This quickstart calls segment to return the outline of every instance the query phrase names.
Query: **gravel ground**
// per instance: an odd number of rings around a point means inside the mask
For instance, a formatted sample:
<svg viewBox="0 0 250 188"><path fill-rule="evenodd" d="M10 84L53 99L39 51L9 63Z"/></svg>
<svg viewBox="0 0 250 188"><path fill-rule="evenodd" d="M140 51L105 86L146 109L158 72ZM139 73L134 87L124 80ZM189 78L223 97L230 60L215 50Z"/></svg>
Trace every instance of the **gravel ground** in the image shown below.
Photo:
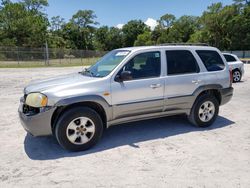
<svg viewBox="0 0 250 188"><path fill-rule="evenodd" d="M77 71L81 68L0 69L0 172L0 187L70 187L74 186L83 187L208 187L250 187L250 102L249 98L250 90L250 65L245 65L246 74L242 82L234 85L235 91L233 99L230 103L221 107L220 116L212 127L205 129L195 128L189 124L185 118L181 116L164 118L115 126L106 131L100 143L88 152L72 153L62 150L53 137L45 137L35 138L26 134L19 122L17 111L23 87L33 79L44 78Z"/></svg>

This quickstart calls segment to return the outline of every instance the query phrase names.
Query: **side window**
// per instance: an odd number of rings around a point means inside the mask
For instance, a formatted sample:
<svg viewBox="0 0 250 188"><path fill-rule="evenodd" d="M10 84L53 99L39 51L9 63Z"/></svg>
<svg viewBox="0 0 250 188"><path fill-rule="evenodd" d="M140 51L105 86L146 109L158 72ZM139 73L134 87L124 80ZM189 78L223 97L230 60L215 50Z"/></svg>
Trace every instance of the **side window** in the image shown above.
<svg viewBox="0 0 250 188"><path fill-rule="evenodd" d="M225 65L221 57L218 53L219 52L208 50L198 50L196 51L199 56L204 64L206 68L209 72L214 71L219 71L224 69L225 67Z"/></svg>
<svg viewBox="0 0 250 188"><path fill-rule="evenodd" d="M130 71L131 73L132 80L135 79L142 79L154 77L159 77L161 72L161 56L160 52L146 52L148 53L144 53L137 55L132 59L123 67L119 73L119 74L123 71Z"/></svg>
<svg viewBox="0 0 250 188"><path fill-rule="evenodd" d="M229 55L224 55L225 58L227 62L233 62L237 61L233 56Z"/></svg>
<svg viewBox="0 0 250 188"><path fill-rule="evenodd" d="M187 74L194 73L198 73L200 70L196 60L191 52L187 50L169 50L171 51L166 51L167 63L167 69L168 75Z"/></svg>

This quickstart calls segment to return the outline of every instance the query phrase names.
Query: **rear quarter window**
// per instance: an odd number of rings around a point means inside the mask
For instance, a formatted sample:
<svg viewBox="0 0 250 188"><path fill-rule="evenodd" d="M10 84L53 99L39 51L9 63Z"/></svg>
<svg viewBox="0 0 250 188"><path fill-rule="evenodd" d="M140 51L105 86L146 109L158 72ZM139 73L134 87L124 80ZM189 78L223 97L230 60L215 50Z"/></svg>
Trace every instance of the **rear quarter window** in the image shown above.
<svg viewBox="0 0 250 188"><path fill-rule="evenodd" d="M198 50L196 51L198 55L202 61L206 68L209 72L215 71L219 71L224 69L225 67L225 65L221 57L218 52L210 50Z"/></svg>

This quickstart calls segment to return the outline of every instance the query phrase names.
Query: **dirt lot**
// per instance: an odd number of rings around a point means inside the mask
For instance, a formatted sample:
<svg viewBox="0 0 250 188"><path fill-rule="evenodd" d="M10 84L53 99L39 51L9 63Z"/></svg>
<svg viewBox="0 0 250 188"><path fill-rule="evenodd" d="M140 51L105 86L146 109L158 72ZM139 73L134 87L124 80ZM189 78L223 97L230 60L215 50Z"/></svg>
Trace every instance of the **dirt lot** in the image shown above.
<svg viewBox="0 0 250 188"><path fill-rule="evenodd" d="M77 71L81 68L0 69L0 168L0 187L70 187L74 186L83 187L208 187L250 187L250 78L250 65L245 65L246 73L242 83L234 84L235 94L232 101L221 108L220 116L212 127L205 129L195 128L189 124L185 118L181 116L169 118L163 118L113 127L106 131L102 140L96 147L86 152L70 153L63 150L52 137L34 138L26 134L19 122L17 111L23 88L30 80Z"/></svg>

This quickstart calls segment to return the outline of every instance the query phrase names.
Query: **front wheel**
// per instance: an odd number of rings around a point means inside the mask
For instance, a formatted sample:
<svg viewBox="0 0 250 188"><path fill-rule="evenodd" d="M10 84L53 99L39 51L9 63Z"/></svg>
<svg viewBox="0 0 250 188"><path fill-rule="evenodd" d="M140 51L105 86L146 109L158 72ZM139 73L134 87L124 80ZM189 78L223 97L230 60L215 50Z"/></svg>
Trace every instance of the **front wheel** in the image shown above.
<svg viewBox="0 0 250 188"><path fill-rule="evenodd" d="M201 96L195 101L195 102L188 117L189 121L193 124L199 127L207 127L213 124L213 123L216 119L218 115L219 109L219 104L217 100L213 95L206 94Z"/></svg>
<svg viewBox="0 0 250 188"><path fill-rule="evenodd" d="M68 110L64 113L62 115L59 119L56 125L55 131L55 135L57 140L62 147L68 150L73 151L81 151L86 150L93 146L98 142L102 135L103 129L103 124L101 119L98 113L93 110L89 108L83 107L78 107Z"/></svg>

